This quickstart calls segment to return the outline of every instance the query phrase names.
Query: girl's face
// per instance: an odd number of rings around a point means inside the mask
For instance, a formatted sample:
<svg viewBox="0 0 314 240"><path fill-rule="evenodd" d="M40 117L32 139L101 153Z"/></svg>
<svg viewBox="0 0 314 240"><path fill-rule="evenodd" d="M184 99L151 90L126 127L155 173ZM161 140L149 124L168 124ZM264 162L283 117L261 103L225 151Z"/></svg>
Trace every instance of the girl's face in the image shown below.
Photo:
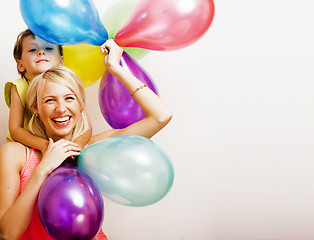
<svg viewBox="0 0 314 240"><path fill-rule="evenodd" d="M60 55L58 46L54 44L49 43L41 39L36 36L35 39L31 36L29 36L23 39L23 49L22 53L21 58L18 62L18 67L21 72L25 72L25 77L30 80L31 80L36 76L41 73L51 68L56 66L63 65L63 57Z"/></svg>
<svg viewBox="0 0 314 240"><path fill-rule="evenodd" d="M44 85L42 97L41 99L38 99L38 113L42 121L44 123L47 136L51 138L55 141L62 139L71 139L73 130L77 123L81 115L82 108L74 93L68 88L64 85L47 81ZM37 113L35 110L34 113Z"/></svg>

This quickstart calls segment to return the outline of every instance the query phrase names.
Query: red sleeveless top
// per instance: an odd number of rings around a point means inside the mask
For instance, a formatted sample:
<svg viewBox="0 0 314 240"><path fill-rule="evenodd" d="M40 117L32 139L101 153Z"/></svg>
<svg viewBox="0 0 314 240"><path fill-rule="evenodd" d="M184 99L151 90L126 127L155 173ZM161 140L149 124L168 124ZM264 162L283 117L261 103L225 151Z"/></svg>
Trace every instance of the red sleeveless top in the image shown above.
<svg viewBox="0 0 314 240"><path fill-rule="evenodd" d="M37 203L36 204L32 218L28 227L24 233L19 240L54 240L54 238L49 235L45 230L41 223L38 212ZM36 150L32 148L30 153L20 175L20 193L21 193L29 180L33 172L37 166L40 162L40 161L35 151ZM92 240L107 240L107 238L101 229L94 239Z"/></svg>

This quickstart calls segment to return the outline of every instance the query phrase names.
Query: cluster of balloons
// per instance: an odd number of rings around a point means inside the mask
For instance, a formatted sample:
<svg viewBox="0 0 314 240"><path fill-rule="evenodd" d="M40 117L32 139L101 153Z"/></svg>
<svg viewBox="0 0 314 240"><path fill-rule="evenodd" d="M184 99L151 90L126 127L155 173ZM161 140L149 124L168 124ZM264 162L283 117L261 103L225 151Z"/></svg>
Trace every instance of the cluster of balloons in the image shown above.
<svg viewBox="0 0 314 240"><path fill-rule="evenodd" d="M100 80L99 95L99 105L104 118L112 128L123 128L144 118L144 113L125 88L117 79L107 72L104 63L104 57L99 48L108 38L112 39L125 50L120 61L121 66L133 74L158 95L156 85L136 60L146 55L150 50L167 51L179 49L190 45L202 36L212 23L214 12L214 5L213 0L115 0L114 4L105 3L110 5L101 18L92 0L20 0L20 8L22 16L26 24L33 33L43 39L54 44L63 45L64 53L64 64L75 72L81 79L86 88ZM47 232L57 239L87 239L94 236L98 231L102 222L103 203L96 185L105 196L118 203L131 206L143 206L152 204L160 200L171 188L173 181L173 169L169 158L161 148L148 139L136 136L119 136L102 141L84 149L78 159L79 167L94 179L96 184L85 174L77 168L66 166L62 166L55 170L47 179L41 189L38 200L40 217Z"/></svg>
<svg viewBox="0 0 314 240"><path fill-rule="evenodd" d="M191 44L201 37L211 25L214 15L214 4L212 0L115 0L113 5L109 0L103 3L110 5L101 19L92 0L20 0L20 6L23 19L34 34L51 43L64 45L64 63L80 77L85 87L92 85L102 78L101 86L99 92L99 104L104 117L112 128L120 128L133 123L145 117L144 113L139 113L137 104L132 99L126 91L120 91L119 97L108 93L103 87L108 84L113 88L122 88L117 81L111 80L115 77L105 74L104 56L101 52L99 47L109 38L114 39L117 44L125 49L124 58L131 58L137 60L147 54L148 50L166 51L179 49ZM124 68L129 69L136 69L137 73L145 76L145 81L152 82L151 78L145 72L136 61L125 61ZM117 105L114 110L106 108L114 101ZM115 113L125 114L124 120L117 114L111 115ZM132 115L132 121L127 117Z"/></svg>

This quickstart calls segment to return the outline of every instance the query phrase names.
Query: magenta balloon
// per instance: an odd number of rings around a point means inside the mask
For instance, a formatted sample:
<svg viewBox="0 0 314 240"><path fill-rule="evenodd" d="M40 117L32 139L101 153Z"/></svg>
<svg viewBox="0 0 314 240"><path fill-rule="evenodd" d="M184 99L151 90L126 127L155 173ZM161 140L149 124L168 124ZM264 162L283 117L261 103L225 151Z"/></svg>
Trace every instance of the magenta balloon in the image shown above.
<svg viewBox="0 0 314 240"><path fill-rule="evenodd" d="M214 13L214 5L213 0L140 0L133 12L129 20L116 34L115 39L118 45L125 47L136 47L154 50L173 50L182 48L194 42L204 34L209 27L213 19Z"/></svg>
<svg viewBox="0 0 314 240"><path fill-rule="evenodd" d="M112 128L119 129L126 127L144 118L145 118L145 114L141 108L135 100L131 96L129 91L112 75L106 71L100 83L99 92L99 105L103 116L108 123ZM121 59L120 64L123 68L130 72L141 81L145 84L153 91L157 94L157 89L155 85L148 75L140 65L125 52L123 52Z"/></svg>
<svg viewBox="0 0 314 240"><path fill-rule="evenodd" d="M53 237L60 240L81 239L92 239L98 232L102 225L104 214L104 205L101 193L89 176L79 169L70 164L63 164L49 175L43 184L39 193L38 200L38 211L41 222L48 233Z"/></svg>

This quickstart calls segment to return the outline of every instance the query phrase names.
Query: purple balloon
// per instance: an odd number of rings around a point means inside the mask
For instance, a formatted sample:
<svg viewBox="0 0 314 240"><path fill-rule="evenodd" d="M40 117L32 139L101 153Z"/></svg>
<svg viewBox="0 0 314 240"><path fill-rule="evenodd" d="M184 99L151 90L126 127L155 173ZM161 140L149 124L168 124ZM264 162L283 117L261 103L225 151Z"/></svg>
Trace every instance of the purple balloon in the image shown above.
<svg viewBox="0 0 314 240"><path fill-rule="evenodd" d="M92 239L98 232L102 225L104 214L104 205L102 195L90 177L81 170L67 163L59 167L50 174L44 182L40 190L38 198L38 210L40 219L46 231L53 237L60 240L81 239Z"/></svg>
<svg viewBox="0 0 314 240"><path fill-rule="evenodd" d="M129 91L113 76L107 71L106 71L100 83L99 92L99 105L103 116L108 123L112 128L119 129L124 128L144 118L145 118L145 114L141 108L135 100L131 96ZM123 68L130 72L136 77L144 84L157 94L157 89L155 85L148 75L140 65L125 52L123 52L121 59L120 64Z"/></svg>

